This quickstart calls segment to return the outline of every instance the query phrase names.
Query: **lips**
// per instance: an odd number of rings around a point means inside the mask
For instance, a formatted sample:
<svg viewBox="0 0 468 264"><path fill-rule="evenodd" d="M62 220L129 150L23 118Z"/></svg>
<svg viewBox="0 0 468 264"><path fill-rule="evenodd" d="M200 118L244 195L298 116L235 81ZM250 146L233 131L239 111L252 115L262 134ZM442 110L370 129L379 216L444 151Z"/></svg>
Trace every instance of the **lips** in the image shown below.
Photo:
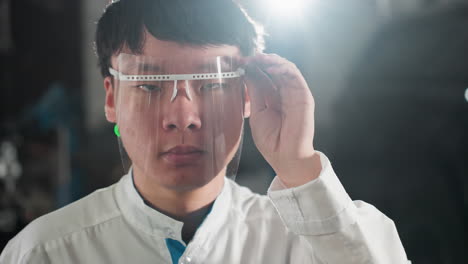
<svg viewBox="0 0 468 264"><path fill-rule="evenodd" d="M187 165L195 163L206 153L201 149L193 146L185 145L180 145L170 149L167 151L162 153L162 158L169 163L178 166L183 165Z"/></svg>

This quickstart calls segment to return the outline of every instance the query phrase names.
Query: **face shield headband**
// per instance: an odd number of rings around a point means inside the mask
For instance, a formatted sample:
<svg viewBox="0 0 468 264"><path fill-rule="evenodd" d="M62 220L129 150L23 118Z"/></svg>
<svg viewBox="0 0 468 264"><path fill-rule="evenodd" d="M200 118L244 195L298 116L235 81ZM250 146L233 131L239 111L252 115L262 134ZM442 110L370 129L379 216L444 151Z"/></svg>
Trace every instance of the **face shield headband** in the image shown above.
<svg viewBox="0 0 468 264"><path fill-rule="evenodd" d="M186 87L190 86L187 83L190 80L198 80L221 79L238 78L244 75L245 73L244 69L240 68L233 72L225 72L209 73L187 74L158 75L126 75L119 72L109 67L109 71L114 78L121 81L141 81L145 80L152 81L174 81L173 92L171 97L171 101L173 101L177 95L177 81L185 81ZM185 89L189 99L191 100L190 91L191 90ZM220 56L217 59L217 64L219 64Z"/></svg>

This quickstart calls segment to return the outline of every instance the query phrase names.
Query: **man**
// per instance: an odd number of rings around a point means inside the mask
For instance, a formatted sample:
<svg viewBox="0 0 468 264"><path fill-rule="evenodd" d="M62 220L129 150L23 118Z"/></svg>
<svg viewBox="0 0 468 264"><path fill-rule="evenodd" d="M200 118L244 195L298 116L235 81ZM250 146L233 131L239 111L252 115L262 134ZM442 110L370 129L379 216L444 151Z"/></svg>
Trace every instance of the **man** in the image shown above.
<svg viewBox="0 0 468 264"><path fill-rule="evenodd" d="M110 5L98 23L96 44L106 92L105 111L108 120L117 124L116 133L132 163L132 169L116 184L96 192L68 206L34 221L10 242L0 258L0 263L321 263L408 263L393 222L370 205L351 201L336 177L327 158L313 149L314 121L314 101L307 84L298 69L291 63L276 55L262 54L258 34L253 23L237 5L229 0L166 1L148 0L122 0ZM259 150L277 174L269 190L269 197L257 196L229 179L236 164L242 139L243 120L249 116L254 140Z"/></svg>

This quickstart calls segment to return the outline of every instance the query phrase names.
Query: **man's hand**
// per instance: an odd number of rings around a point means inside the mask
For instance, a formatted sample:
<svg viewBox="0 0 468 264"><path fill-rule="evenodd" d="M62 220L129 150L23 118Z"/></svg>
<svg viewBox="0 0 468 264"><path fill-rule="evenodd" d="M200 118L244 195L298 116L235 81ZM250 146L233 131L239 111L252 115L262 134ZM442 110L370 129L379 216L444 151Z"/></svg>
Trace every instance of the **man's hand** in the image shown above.
<svg viewBox="0 0 468 264"><path fill-rule="evenodd" d="M245 59L246 67L246 83L251 102L251 110L250 123L254 141L257 147L267 161L273 168L284 184L288 187L295 187L306 183L318 177L321 170L320 158L313 148L314 128L314 99L306 82L298 68L291 62L275 54L259 54Z"/></svg>

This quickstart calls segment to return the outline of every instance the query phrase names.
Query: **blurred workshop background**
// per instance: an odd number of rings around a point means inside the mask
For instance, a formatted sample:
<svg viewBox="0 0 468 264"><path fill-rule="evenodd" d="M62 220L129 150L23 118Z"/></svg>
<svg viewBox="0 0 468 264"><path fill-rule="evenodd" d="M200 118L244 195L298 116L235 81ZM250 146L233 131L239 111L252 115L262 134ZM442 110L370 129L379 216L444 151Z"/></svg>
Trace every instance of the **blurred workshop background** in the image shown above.
<svg viewBox="0 0 468 264"><path fill-rule="evenodd" d="M416 264L467 263L468 181L468 1L444 0L239 0L252 17L264 25L266 32L266 52L281 54L298 65L308 82L316 100L316 126L315 147L329 157L340 179L353 199L370 202L395 221L409 258ZM93 48L94 24L110 0L0 0L0 248L29 222L41 215L72 202L97 189L115 183L124 172L120 159L119 148L111 125L104 120L104 92ZM260 193L265 193L274 173L257 151L250 136L246 133L237 181Z"/></svg>

